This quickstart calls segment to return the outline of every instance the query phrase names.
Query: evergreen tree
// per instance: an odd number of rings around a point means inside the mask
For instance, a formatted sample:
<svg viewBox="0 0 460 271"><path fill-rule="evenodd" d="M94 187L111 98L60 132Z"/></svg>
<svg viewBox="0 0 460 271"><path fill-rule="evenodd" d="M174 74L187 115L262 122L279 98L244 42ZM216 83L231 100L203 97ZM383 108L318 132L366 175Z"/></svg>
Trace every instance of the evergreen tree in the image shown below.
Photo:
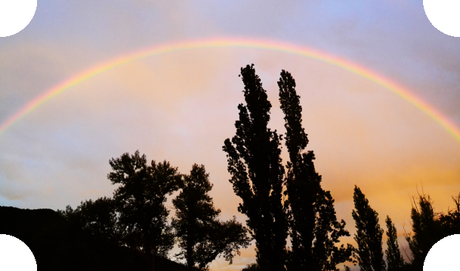
<svg viewBox="0 0 460 271"><path fill-rule="evenodd" d="M351 255L351 246L338 248L334 245L339 242L340 237L350 235L345 229L345 221L338 222L333 204L334 202L329 191L324 191L321 186L321 177L315 170L313 161L315 157L313 151L304 152L309 141L302 125L302 108L300 104L300 98L295 91L296 83L290 73L283 70L278 83L281 108L285 115L286 143L290 160L287 164L287 170L286 181L288 200L285 205L289 207L290 215L290 230L292 245L292 249L289 268L295 270L337 270L336 265L348 260Z"/></svg>
<svg viewBox="0 0 460 271"><path fill-rule="evenodd" d="M365 196L357 186L355 185L353 199L355 208L352 212L352 215L355 221L357 231L354 238L357 243L358 247L356 251L357 255L357 260L362 271L381 271L385 270L385 263L383 259L382 242L383 229L381 229L379 224L378 213L370 207L368 199Z"/></svg>
<svg viewBox="0 0 460 271"><path fill-rule="evenodd" d="M166 253L173 247L174 241L174 237L170 227L167 222L169 211L165 208L166 197L179 188L181 177L178 173L176 168L171 167L169 162L156 163L154 160L148 166L145 154L141 156L137 150L133 156L125 153L119 158L109 160L112 170L108 175L108 179L114 184L118 184L113 197L117 210L120 214L118 222L123 236L123 242L128 246L141 251L151 259L154 267L154 260L156 256L166 256Z"/></svg>
<svg viewBox="0 0 460 271"><path fill-rule="evenodd" d="M404 261L401 255L397 239L397 232L395 226L389 216L387 216L385 221L386 223L387 230L386 234L388 239L387 240L387 249L385 252L387 260L387 271L396 271L401 270L404 266Z"/></svg>
<svg viewBox="0 0 460 271"><path fill-rule="evenodd" d="M203 269L220 254L223 254L225 258L231 261L235 250L239 253L239 247L248 247L249 243L245 230L241 224L235 221L235 219L223 223L217 220L220 210L214 208L212 198L207 194L212 190L212 185L203 165L199 166L194 164L189 175L184 176L184 181L181 193L172 201L176 210L176 217L172 219L172 224L176 231L176 235L179 240L179 246L183 251L176 256L181 256L186 259L188 268L196 267Z"/></svg>
<svg viewBox="0 0 460 271"><path fill-rule="evenodd" d="M281 138L278 134L267 127L270 119L271 104L268 100L266 92L263 88L260 78L256 75L254 65L249 65L241 69L241 75L244 85L244 94L246 105L238 104L239 114L239 120L235 121L236 134L231 140L226 138L223 149L227 154L228 170L231 175L230 181L233 185L234 192L244 201L239 205L239 211L248 217L247 224L256 242L257 263L262 270L285 270L286 250L287 226L285 210L282 205L282 195L284 168L281 163L280 154L280 142Z"/></svg>

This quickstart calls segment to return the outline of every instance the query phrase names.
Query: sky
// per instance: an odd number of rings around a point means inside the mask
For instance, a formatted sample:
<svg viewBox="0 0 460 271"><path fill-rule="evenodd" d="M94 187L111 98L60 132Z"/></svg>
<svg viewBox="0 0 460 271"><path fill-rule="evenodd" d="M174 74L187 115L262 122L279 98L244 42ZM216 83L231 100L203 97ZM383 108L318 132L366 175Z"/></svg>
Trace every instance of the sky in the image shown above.
<svg viewBox="0 0 460 271"><path fill-rule="evenodd" d="M66 205L77 207L81 201L112 195L114 187L106 177L110 170L108 160L138 150L150 160L168 161L182 173L188 173L194 163L204 164L214 186L211 194L223 220L236 216L242 222L246 218L237 211L239 199L233 192L222 147L224 140L235 135L234 121L238 118L237 105L243 101L243 84L239 76L240 68L253 63L273 106L269 126L284 134L283 115L279 108L277 80L282 69L289 71L295 78L303 109L303 125L310 139L307 149L316 152L315 166L322 178L323 188L331 191L339 219L344 219L352 236L355 232L352 216L354 185L359 186L379 215L382 228L386 215L390 216L396 225L401 246L408 247L402 234L411 230L410 211L413 197L420 193L430 194L436 212L444 212L455 206L451 197L460 193L460 139L441 124L448 123L458 131L460 120L460 39L445 35L432 26L425 14L422 0L352 1L325 0L297 1L157 1L141 0L59 1L39 0L35 16L27 27L16 35L0 39L0 127L33 101L78 76L105 65L106 69L74 84L22 115L0 132L0 205L33 209L38 208L65 209ZM222 258L211 263L211 270L238 270L255 261L254 246L243 251L230 267ZM146 51L155 52L116 66L107 65L112 61ZM355 64L374 76L370 78L349 68ZM299 53L309 51L321 52L322 59ZM399 90L375 82L377 76ZM213 45L213 41L228 41L226 46ZM413 104L415 99L426 106L419 108ZM324 61L328 57L341 60L334 62ZM175 50L154 51L175 46ZM283 162L288 158L283 147ZM194 42L202 46L185 46ZM354 243L351 237L343 241Z"/></svg>

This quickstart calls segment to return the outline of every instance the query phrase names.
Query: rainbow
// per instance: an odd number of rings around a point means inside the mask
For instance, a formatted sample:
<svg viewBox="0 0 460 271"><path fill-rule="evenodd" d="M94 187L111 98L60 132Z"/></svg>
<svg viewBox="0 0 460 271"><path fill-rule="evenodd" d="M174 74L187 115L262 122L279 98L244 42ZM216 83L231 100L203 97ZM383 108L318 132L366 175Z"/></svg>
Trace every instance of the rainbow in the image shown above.
<svg viewBox="0 0 460 271"><path fill-rule="evenodd" d="M417 97L402 86L384 77L369 69L347 60L330 54L309 48L281 42L265 40L237 39L232 38L217 38L194 41L186 41L172 43L168 43L144 49L108 60L85 70L65 80L36 97L19 110L0 125L0 136L15 123L54 97L77 85L82 82L98 75L104 72L140 59L157 55L178 51L208 48L231 47L252 48L276 51L303 56L327 63L344 69L367 79L391 91L407 101L424 112L438 123L460 142L460 129L455 126L451 121L440 113L432 106Z"/></svg>

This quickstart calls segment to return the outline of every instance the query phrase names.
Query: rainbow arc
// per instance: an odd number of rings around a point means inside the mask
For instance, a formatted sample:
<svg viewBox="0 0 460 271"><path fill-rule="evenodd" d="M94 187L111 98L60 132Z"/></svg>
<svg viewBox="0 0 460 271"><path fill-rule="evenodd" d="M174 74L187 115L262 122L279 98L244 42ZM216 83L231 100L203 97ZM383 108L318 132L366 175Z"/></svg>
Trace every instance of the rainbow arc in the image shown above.
<svg viewBox="0 0 460 271"><path fill-rule="evenodd" d="M437 111L434 107L420 99L404 87L399 84L388 79L369 69L347 60L321 51L282 42L263 40L240 39L228 38L219 38L215 39L206 39L202 40L168 43L144 49L111 59L86 69L75 75L70 77L36 97L19 110L0 125L0 136L10 127L17 122L54 97L89 79L107 71L134 61L144 58L172 52L206 48L233 47L249 48L269 50L288 53L310 58L330 64L341 68L365 78L385 88L404 99L425 113L438 123L452 135L456 140L460 142L460 129L453 124L450 120Z"/></svg>

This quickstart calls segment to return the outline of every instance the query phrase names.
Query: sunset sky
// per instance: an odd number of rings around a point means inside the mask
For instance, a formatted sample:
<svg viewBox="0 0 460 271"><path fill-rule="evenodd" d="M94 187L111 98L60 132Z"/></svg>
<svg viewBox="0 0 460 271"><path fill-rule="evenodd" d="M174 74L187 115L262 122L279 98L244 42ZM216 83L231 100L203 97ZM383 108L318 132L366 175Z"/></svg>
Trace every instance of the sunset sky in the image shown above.
<svg viewBox="0 0 460 271"><path fill-rule="evenodd" d="M427 21L421 0L353 1L324 0L298 1L189 1L112 0L88 1L60 1L40 0L33 20L24 30L13 36L0 39L0 127L5 127L0 132L0 205L34 209L39 208L64 209L66 205L77 206L81 201L111 195L114 189L107 177L110 170L109 159L138 150L150 160L167 160L182 173L189 173L193 163L204 164L214 186L212 193L215 205L222 210L222 220L236 215L241 222L246 218L237 212L239 198L234 195L227 171L226 155L222 150L223 141L235 134L234 123L238 116L237 105L243 101L243 84L239 75L241 67L253 63L273 106L270 127L284 133L282 112L279 108L277 80L282 69L289 71L296 80L303 110L303 124L310 141L307 149L316 152L315 166L323 178L323 187L333 193L338 219L344 219L351 234L355 233L352 216L354 185L358 185L379 215L382 228L387 214L393 219L400 236L400 246L407 247L402 234L411 230L410 211L412 197L424 192L433 198L435 211L444 212L455 206L451 198L460 193L460 39L442 34ZM235 259L232 267L222 260L212 262L211 270L239 270L256 259L252 246ZM49 98L26 112L26 107L47 93ZM423 106L419 109L413 102L420 102ZM306 52L317 52L316 58ZM144 51L143 57L133 58Z"/></svg>

